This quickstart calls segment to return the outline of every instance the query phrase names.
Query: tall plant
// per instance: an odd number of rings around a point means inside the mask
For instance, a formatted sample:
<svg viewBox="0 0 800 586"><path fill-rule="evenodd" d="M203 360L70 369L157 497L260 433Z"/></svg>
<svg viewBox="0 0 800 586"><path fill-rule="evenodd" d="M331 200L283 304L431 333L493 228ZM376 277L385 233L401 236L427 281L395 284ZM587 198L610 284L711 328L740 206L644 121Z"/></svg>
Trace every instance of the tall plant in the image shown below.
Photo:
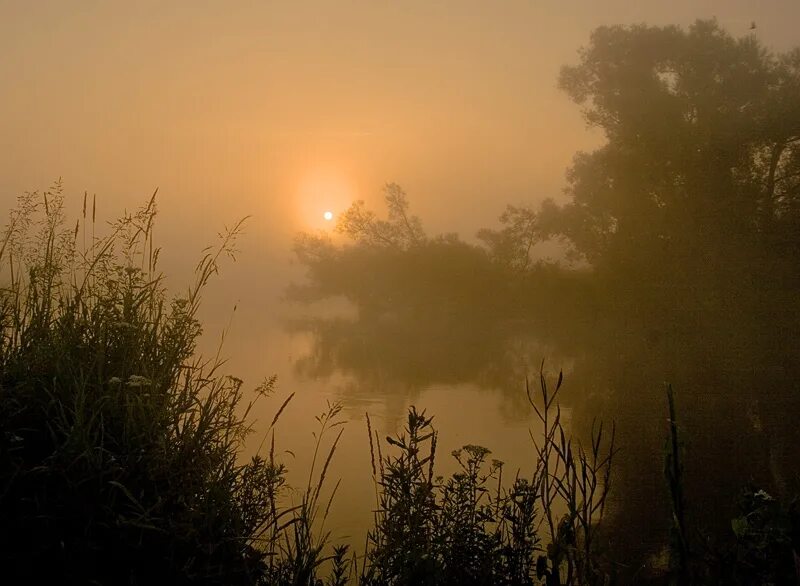
<svg viewBox="0 0 800 586"><path fill-rule="evenodd" d="M563 373L559 373L555 387L551 389L542 368L540 372L539 406L526 380L526 387L528 398L544 431L539 442L532 436L535 448L537 472L535 476L537 489L543 512L542 522L546 527L549 539L546 555L537 559L537 576L546 579L547 586L565 584L603 584L605 573L599 565L596 552L597 538L611 484L612 463L615 452L615 426L608 433L602 422L593 424L588 448L572 439L565 429L561 409L556 400L563 383Z"/></svg>
<svg viewBox="0 0 800 586"><path fill-rule="evenodd" d="M535 461L531 478L516 476L510 487L503 487L503 463L497 460L486 463L490 450L470 444L452 453L460 469L446 480L434 474L437 435L431 418L411 407L405 429L399 436L385 438L392 452L384 456L379 439L367 419L376 491L375 525L369 534L361 575L362 584L374 585L447 584L477 585L600 584L608 577L598 562L597 536L610 486L611 465L614 452L614 429L609 434L600 424L595 427L588 450L568 437L555 399L563 379L560 375L555 391L550 392L545 376L540 376L541 406L529 389L528 396L544 431L543 439L535 442Z"/></svg>

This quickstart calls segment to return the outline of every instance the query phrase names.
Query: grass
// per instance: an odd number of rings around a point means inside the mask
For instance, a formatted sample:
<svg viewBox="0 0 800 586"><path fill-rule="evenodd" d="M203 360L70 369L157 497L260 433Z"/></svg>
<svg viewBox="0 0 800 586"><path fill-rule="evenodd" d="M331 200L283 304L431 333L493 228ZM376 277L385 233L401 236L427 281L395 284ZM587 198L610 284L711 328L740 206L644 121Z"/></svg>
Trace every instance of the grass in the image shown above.
<svg viewBox="0 0 800 586"><path fill-rule="evenodd" d="M204 251L195 271L194 283L181 295L169 296L157 266L159 250L154 246L155 194L143 208L109 225L107 236L97 236L94 202L84 201L82 216L74 226L67 223L60 184L47 192L23 194L12 214L0 246L0 269L5 285L0 292L0 559L6 584L58 579L61 583L142 584L169 582L181 584L313 584L325 537L312 538L320 490L334 445L315 485L304 492L300 505L286 505L285 466L276 459L273 434L266 451L243 463L237 457L252 427L248 417L255 401L268 400L276 381L268 378L246 404L242 380L222 373L223 361L198 357L195 346L202 329L196 317L203 290L225 257L234 257L241 221L222 234L217 245ZM278 410L272 428L291 397Z"/></svg>
<svg viewBox="0 0 800 586"><path fill-rule="evenodd" d="M527 387L527 397L542 433L532 436L531 476L509 475L487 448L469 444L451 453L459 470L446 479L436 474L438 433L429 414L411 407L402 433L381 439L366 418L375 493L374 520L360 557L345 546L332 544L325 523L340 484L325 489L343 430L342 406L334 402L320 415L306 487L290 492L275 443L275 428L294 395L277 404L256 456L242 462L241 451L254 426L250 416L257 401L275 401L275 377L248 391L239 378L226 375L219 355L206 359L195 351L201 326L196 317L203 291L228 256L234 259L241 221L222 234L217 245L203 251L191 286L181 295L169 296L158 263L159 250L154 244L155 194L143 208L109 225L107 235L97 236L94 207L84 198L83 215L74 226L67 221L60 184L48 192L22 195L0 242L0 452L0 579L3 583L126 584L198 584L327 586L484 585L587 585L611 583L615 571L604 555L602 529L616 452L614 428L595 423L585 446L569 436L557 400L564 377L552 381L540 373L538 391ZM665 468L674 510L671 576L673 583L789 584L798 574L798 507L785 507L756 486L743 493L741 515L732 520L733 546L721 549L701 548L689 529L675 401L669 389L669 438Z"/></svg>

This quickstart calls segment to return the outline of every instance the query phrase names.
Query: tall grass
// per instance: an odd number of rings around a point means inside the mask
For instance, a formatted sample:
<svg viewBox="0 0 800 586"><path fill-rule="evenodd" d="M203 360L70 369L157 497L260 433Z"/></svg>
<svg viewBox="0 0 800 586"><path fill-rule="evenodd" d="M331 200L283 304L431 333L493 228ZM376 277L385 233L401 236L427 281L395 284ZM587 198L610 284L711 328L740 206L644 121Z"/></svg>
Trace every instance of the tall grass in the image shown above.
<svg viewBox="0 0 800 586"><path fill-rule="evenodd" d="M195 352L201 327L196 317L203 291L225 257L233 258L242 221L220 235L219 244L203 251L192 285L181 295L169 296L158 266L159 249L154 245L155 194L143 208L110 224L105 236L97 236L95 204L84 197L82 218L68 225L61 185L47 192L23 194L11 215L0 245L0 486L0 582L33 583L57 579L59 583L140 584L314 584L325 539L310 537L328 461L312 490L306 490L300 506L285 506L285 466L276 459L273 432L268 451L242 463L237 456L252 426L249 418L254 402L272 395L275 379L268 379L258 389L253 402L245 403L242 380L223 374L220 356L205 360ZM288 398L269 427L274 426Z"/></svg>
<svg viewBox="0 0 800 586"><path fill-rule="evenodd" d="M547 577L547 584L603 584L608 574L598 564L600 558L596 550L597 538L611 484L612 463L615 453L615 426L608 433L602 422L593 422L588 448L573 440L563 424L561 408L556 399L563 383L563 374L559 373L555 386L551 389L541 368L539 380L539 396L534 398L530 385L525 383L529 401L543 430L542 437L538 442L532 434L536 460L536 485L549 541L546 558L539 557L537 575ZM559 511L564 511L560 519L556 516Z"/></svg>

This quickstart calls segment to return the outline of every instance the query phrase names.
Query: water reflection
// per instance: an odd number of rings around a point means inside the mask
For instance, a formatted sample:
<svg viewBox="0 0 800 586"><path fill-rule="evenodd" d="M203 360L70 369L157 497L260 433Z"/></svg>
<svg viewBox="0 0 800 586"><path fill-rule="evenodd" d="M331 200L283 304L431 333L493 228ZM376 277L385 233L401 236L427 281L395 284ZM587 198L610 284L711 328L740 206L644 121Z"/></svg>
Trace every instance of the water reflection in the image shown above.
<svg viewBox="0 0 800 586"><path fill-rule="evenodd" d="M295 319L287 323L287 329L296 334L309 332L312 336L307 352L295 359L295 373L301 380L312 380L340 375L347 380L338 386L340 393L351 401L371 401L376 396L389 398L399 396L412 401L424 390L436 385L443 388L470 385L490 393L502 394L503 416L509 420L525 420L528 413L524 379L532 373L538 373L541 357L548 356L548 369L570 371L574 362L567 357L557 354L552 347L532 337L515 334L510 326L480 320L436 323L426 320L424 325L415 320L398 321L390 317L381 317L375 320L339 318L330 319L318 318Z"/></svg>
<svg viewBox="0 0 800 586"><path fill-rule="evenodd" d="M542 356L550 373L564 367L567 382L560 400L571 414L573 433L585 440L595 418L617 421L620 454L614 474L607 537L620 560L636 560L627 570L637 572L637 565L648 564L667 542L671 511L663 467L667 422L665 372L670 375L678 396L678 420L684 451L686 490L692 523L711 531L727 532L739 491L748 481L784 496L799 488L793 449L800 437L785 414L799 411L796 393L780 390L793 388L787 372L767 372L751 362L725 371L716 355L699 352L682 337L659 341L664 346L654 353L652 344L636 345L621 339L573 357L521 331L526 327L477 318L459 323L386 318L349 318L311 318L290 322L290 331L311 333L309 350L295 361L295 375L304 380L339 380L332 391L356 410L372 412L381 403L383 431L396 430L409 404L416 404L436 415L446 452L469 442L488 446L496 456L524 469L532 455L527 430L531 420L524 389L526 376L537 376ZM365 441L352 449L365 451Z"/></svg>

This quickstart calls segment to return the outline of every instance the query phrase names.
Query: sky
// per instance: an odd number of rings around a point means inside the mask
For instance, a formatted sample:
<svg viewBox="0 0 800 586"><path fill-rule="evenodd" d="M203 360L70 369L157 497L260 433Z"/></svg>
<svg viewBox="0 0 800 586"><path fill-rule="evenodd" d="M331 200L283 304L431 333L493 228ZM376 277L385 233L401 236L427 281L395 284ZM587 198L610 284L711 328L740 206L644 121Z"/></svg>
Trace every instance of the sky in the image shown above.
<svg viewBox="0 0 800 586"><path fill-rule="evenodd" d="M545 197L563 197L564 173L576 151L594 148L603 138L586 126L579 110L556 86L560 66L575 63L593 28L608 24L688 25L698 18L714 18L734 36L754 34L769 48L781 52L799 44L800 1L717 0L625 1L618 0L398 1L381 0L291 1L0 1L0 203L8 211L19 193L44 188L60 177L73 210L79 211L84 191L98 196L98 219L109 220L144 203L157 187L160 214L157 232L167 270L183 283L202 249L225 226L249 215L238 264L225 270L224 286L210 293L211 312L241 305L240 332L255 327L256 316L277 315L276 304L292 273L290 242L297 231L331 229L322 212L339 213L358 198L379 207L382 185L399 182L430 232L457 231L470 238L479 228L492 225L507 203L534 205Z"/></svg>

